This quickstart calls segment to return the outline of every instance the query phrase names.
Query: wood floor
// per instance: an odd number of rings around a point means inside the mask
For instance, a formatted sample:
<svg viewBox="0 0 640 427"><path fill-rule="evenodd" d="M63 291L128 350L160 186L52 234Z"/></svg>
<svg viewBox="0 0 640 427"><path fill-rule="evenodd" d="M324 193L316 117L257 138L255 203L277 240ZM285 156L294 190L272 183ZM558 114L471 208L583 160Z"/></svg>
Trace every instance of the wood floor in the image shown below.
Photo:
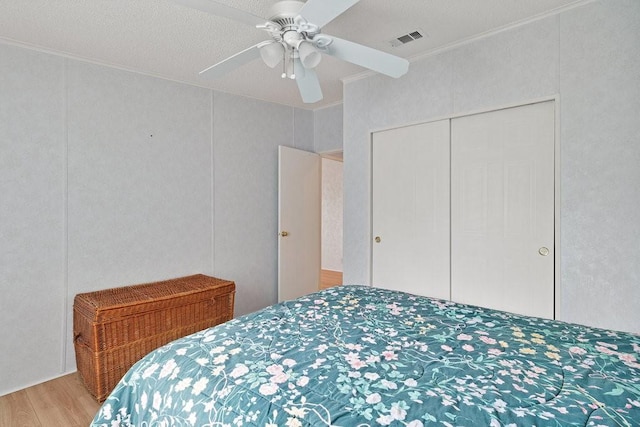
<svg viewBox="0 0 640 427"><path fill-rule="evenodd" d="M322 269L320 276L320 284L319 288L320 290L328 288L334 286L341 285L343 280L343 276L342 272L330 270L326 270Z"/></svg>
<svg viewBox="0 0 640 427"><path fill-rule="evenodd" d="M0 427L42 427L75 426L87 427L97 412L100 406L84 387L77 373L73 373L11 394L0 397Z"/></svg>

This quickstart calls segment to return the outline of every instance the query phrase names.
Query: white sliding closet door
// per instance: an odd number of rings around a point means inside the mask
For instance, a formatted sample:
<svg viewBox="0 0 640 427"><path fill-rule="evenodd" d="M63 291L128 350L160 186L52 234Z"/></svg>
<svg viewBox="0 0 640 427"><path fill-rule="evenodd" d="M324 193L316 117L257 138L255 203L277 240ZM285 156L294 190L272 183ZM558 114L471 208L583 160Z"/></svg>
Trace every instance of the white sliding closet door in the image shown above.
<svg viewBox="0 0 640 427"><path fill-rule="evenodd" d="M453 119L451 124L451 300L529 315L554 318L554 102L535 104Z"/></svg>
<svg viewBox="0 0 640 427"><path fill-rule="evenodd" d="M450 299L449 244L449 119L437 122L429 123L374 133L372 145L373 177L372 211L373 215L372 270L372 282L374 286L445 299Z"/></svg>

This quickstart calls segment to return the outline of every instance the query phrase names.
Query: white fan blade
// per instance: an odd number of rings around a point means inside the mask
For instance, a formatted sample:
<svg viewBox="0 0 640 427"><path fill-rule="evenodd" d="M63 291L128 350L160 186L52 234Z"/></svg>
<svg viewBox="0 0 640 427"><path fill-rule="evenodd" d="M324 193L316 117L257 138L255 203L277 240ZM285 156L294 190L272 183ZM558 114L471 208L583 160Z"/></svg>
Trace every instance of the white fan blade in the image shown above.
<svg viewBox="0 0 640 427"><path fill-rule="evenodd" d="M323 99L323 96L318 78L316 72L312 69L305 69L303 75L296 75L296 81L302 99L304 103L314 103ZM295 69L304 69L299 59L295 59Z"/></svg>
<svg viewBox="0 0 640 427"><path fill-rule="evenodd" d="M268 21L267 20L244 11L212 0L173 0L174 2L191 8L210 13L215 15L245 23L252 26L261 25Z"/></svg>
<svg viewBox="0 0 640 427"><path fill-rule="evenodd" d="M402 76L408 71L409 62L405 59L362 45L332 36L323 35L332 39L332 41L325 49L325 53L343 60L395 78Z"/></svg>
<svg viewBox="0 0 640 427"><path fill-rule="evenodd" d="M308 0L301 9L299 13L306 21L315 25L321 28L358 2L360 0Z"/></svg>
<svg viewBox="0 0 640 427"><path fill-rule="evenodd" d="M234 55L200 72L199 74L211 78L218 78L230 71L247 63L260 57L259 47L265 42L261 42Z"/></svg>

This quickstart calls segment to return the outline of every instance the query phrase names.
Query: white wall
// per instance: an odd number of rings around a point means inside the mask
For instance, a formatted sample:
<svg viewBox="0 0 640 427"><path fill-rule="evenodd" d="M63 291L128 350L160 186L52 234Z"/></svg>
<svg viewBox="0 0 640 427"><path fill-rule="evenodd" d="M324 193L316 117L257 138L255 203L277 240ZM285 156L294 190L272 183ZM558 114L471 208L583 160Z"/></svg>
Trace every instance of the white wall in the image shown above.
<svg viewBox="0 0 640 427"><path fill-rule="evenodd" d="M322 158L322 216L321 227L322 231L321 246L321 268L326 270L343 271L343 166L342 162L326 158Z"/></svg>
<svg viewBox="0 0 640 427"><path fill-rule="evenodd" d="M344 192L345 202L344 273L345 283L370 283L370 131L554 96L559 96L561 196L560 202L561 282L558 287L561 300L560 320L630 331L640 332L640 244L640 194L637 189L640 179L640 121L637 116L640 109L640 2L636 0L606 0L591 3L459 46L412 63L408 74L399 80L376 76L345 83L344 103Z"/></svg>
<svg viewBox="0 0 640 427"><path fill-rule="evenodd" d="M175 277L200 272L237 281L236 316L276 302L277 230L277 145L286 145L313 150L314 112L257 101L0 44L0 326L0 350L0 395L76 370L72 340L72 304L75 293Z"/></svg>

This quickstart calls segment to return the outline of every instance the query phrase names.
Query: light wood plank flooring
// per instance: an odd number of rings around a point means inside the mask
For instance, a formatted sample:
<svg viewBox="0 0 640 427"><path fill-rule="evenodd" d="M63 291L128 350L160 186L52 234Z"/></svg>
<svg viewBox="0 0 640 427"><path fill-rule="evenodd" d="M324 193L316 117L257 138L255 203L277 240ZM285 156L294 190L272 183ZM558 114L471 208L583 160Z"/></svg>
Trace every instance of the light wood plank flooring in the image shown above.
<svg viewBox="0 0 640 427"><path fill-rule="evenodd" d="M87 391L77 373L73 373L11 394L0 397L0 426L15 427L42 427L75 426L87 427L97 412L100 406Z"/></svg>
<svg viewBox="0 0 640 427"><path fill-rule="evenodd" d="M320 279L320 284L319 288L320 290L328 288L334 286L341 285L343 280L343 276L342 272L330 270L321 270Z"/></svg>

